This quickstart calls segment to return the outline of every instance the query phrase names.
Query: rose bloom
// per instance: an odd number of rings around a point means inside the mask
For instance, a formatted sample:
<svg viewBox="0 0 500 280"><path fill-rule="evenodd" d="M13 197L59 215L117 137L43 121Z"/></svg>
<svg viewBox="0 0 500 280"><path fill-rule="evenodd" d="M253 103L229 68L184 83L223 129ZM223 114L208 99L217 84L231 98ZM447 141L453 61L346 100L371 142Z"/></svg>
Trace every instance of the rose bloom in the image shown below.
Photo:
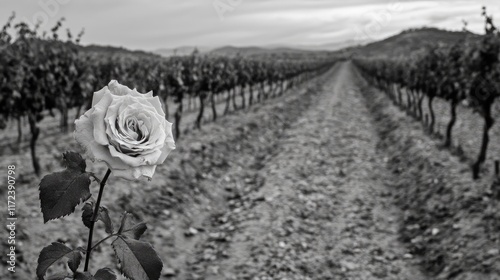
<svg viewBox="0 0 500 280"><path fill-rule="evenodd" d="M112 171L115 176L130 180L145 179L151 180L157 165L162 164L170 153L175 147L172 131L172 124L166 120L159 98L153 96L151 91L145 94L141 94L135 89L133 90L113 80L106 87L94 93L91 108L75 122L76 128L74 134L75 140L84 148L89 159L105 162Z"/></svg>

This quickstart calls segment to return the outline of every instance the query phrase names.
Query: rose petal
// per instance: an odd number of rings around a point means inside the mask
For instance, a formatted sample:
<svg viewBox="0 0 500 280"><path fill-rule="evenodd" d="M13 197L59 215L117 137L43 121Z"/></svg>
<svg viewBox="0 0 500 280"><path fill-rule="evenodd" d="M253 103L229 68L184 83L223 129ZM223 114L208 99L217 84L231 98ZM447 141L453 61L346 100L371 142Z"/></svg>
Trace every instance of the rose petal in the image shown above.
<svg viewBox="0 0 500 280"><path fill-rule="evenodd" d="M133 167L139 167L137 166L156 164L162 155L162 151L159 149L154 149L141 151L139 156L131 156L121 152L116 149L112 144L108 146L111 156L119 159L123 162Z"/></svg>
<svg viewBox="0 0 500 280"><path fill-rule="evenodd" d="M96 92L94 92L92 102L92 107L93 107L101 100L105 93L111 93L107 87L107 85L100 90Z"/></svg>
<svg viewBox="0 0 500 280"><path fill-rule="evenodd" d="M135 89L133 90L128 87L124 85L119 84L116 80L112 80L108 85L109 90L111 91L113 95L122 96L134 96L139 97L148 96L150 95L145 95L140 93L136 90Z"/></svg>
<svg viewBox="0 0 500 280"><path fill-rule="evenodd" d="M107 86L94 93L91 109L75 122L76 128L74 135L77 140L84 148L89 158L95 160L104 161L117 177L121 177L129 180L146 179L151 179L155 171L157 164L163 163L170 152L176 148L172 133L172 124L165 119L165 115L160 97L154 97L152 91L145 94L139 93L136 89L132 90L126 86L119 84L116 80L112 80Z"/></svg>
<svg viewBox="0 0 500 280"><path fill-rule="evenodd" d="M142 140L136 140L128 133L123 133L128 135L130 139L124 141L129 144L139 147L142 149L149 149L158 148L162 146L165 138L165 133L159 128L164 127L164 118L154 112L154 107L147 107L136 103L132 105L125 108L120 114L119 119L120 119L119 124L122 131L126 132L126 128L122 128L127 125L124 124L125 120L131 116L138 117L142 115L150 117L147 119L143 119L146 121L150 121L149 127L151 127L151 129L146 137L147 137L147 141L143 142Z"/></svg>
<svg viewBox="0 0 500 280"><path fill-rule="evenodd" d="M165 143L161 150L162 151L162 155L159 158L157 163L155 164L162 164L170 153L172 151L176 148L174 140L171 132L172 124L172 123L167 122L166 126L165 127L166 131L169 132L167 139L165 142Z"/></svg>
<svg viewBox="0 0 500 280"><path fill-rule="evenodd" d="M105 131L106 131L105 123L104 118L108 111L110 105L113 99L111 93L105 93L101 100L93 107L93 111L90 117L92 121L94 129L93 133L95 141L101 145L105 145L109 144Z"/></svg>
<svg viewBox="0 0 500 280"><path fill-rule="evenodd" d="M156 115L154 107L148 106L142 106L133 100L137 98L121 97L119 98L115 98L116 102L110 106L106 115L106 133L110 139L114 139L123 145L127 145L131 148L135 146L141 149L151 148L147 142L142 142L142 139L138 140L134 134L137 134L134 132L132 133L127 127L126 121L131 117L136 118L141 115ZM118 123L119 127L116 127L116 119L118 118ZM118 117L115 115L119 113Z"/></svg>
<svg viewBox="0 0 500 280"><path fill-rule="evenodd" d="M175 148L175 146L169 145L172 143L165 143L164 147L162 147L161 151L161 155L156 163L158 165L163 163L166 159L172 150L173 151Z"/></svg>
<svg viewBox="0 0 500 280"><path fill-rule="evenodd" d="M152 128L150 132L149 137L148 143L149 143L151 147L161 147L165 141L166 137L166 132L161 128L165 127L166 120L156 115L152 115L151 117L152 121Z"/></svg>
<svg viewBox="0 0 500 280"><path fill-rule="evenodd" d="M154 174L156 167L156 165L149 165L147 166L143 166L132 168L121 170L113 170L113 172L114 176L122 178L129 180L135 180L140 179L151 180Z"/></svg>
<svg viewBox="0 0 500 280"><path fill-rule="evenodd" d="M154 107L156 112L164 118L165 118L165 114L163 108L162 109L162 104L158 96L154 97L151 97L143 99L141 100L143 100L149 104L150 106Z"/></svg>
<svg viewBox="0 0 500 280"><path fill-rule="evenodd" d="M88 112L75 121L75 128L74 137L77 142L83 147L88 158L93 161L104 161L112 170L117 168L122 169L130 167L124 163L120 160L112 157L107 146L101 145L94 140L92 133L94 129L93 124L87 114L90 110Z"/></svg>
<svg viewBox="0 0 500 280"><path fill-rule="evenodd" d="M112 156L113 157L118 159L122 161L126 164L133 167L144 165L144 160L141 156L133 157L124 154L116 149L113 145L109 145L108 147L109 151Z"/></svg>

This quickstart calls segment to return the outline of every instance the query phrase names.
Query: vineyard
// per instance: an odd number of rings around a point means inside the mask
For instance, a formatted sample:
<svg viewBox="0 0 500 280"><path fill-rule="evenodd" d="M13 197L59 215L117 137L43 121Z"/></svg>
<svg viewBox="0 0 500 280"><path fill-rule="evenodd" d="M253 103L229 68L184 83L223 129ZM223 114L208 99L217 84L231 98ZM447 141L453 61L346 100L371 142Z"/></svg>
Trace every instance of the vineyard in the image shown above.
<svg viewBox="0 0 500 280"><path fill-rule="evenodd" d="M39 34L24 23L13 24L14 16L12 16L0 33L2 88L0 103L2 114L0 124L4 129L9 121L16 120L18 129L17 143L21 142L22 134L21 123L23 118L28 120L30 135L30 147L35 174L40 174L40 165L36 156L36 145L40 132L39 123L48 112L51 116L55 116L54 110L59 113L61 132L67 132L70 121L69 110L76 108L75 119L81 115L82 109L88 109L91 105L91 94L118 76L121 82L132 86L140 91L151 91L163 101L166 113L169 117L172 105L176 107L173 113L175 124L175 134L178 139L181 135L180 125L186 101L189 109L194 100L198 100L198 113L195 126L200 130L205 110L211 109L212 121L217 119L216 103L225 98L224 114L228 113L231 105L235 109L242 109L283 93L285 89L300 83L328 69L336 59L319 57L311 57L307 59L276 59L270 62L262 60L247 60L240 58L231 59L223 57L203 57L196 54L186 57L174 57L169 59L122 56L112 57L93 54L80 54L78 46L82 32L74 39L70 31L67 31L67 41L62 41L58 32L62 28L63 20L59 21L51 30L51 35ZM16 33L14 39L10 34L9 29L14 29ZM235 96L239 96L239 105Z"/></svg>
<svg viewBox="0 0 500 280"><path fill-rule="evenodd" d="M457 119L457 106L462 103L471 109L478 112L484 119L481 147L476 160L472 166L473 178L477 179L480 175L481 165L486 161L490 130L495 122L493 108L500 91L500 56L500 34L493 22L492 17L487 15L485 7L482 12L486 23L486 35L481 38L460 41L453 45L444 47L434 46L422 53L415 54L409 58L397 60L373 59L357 60L357 64L368 76L372 78L372 82L389 94L394 103L403 108L413 117L424 122L426 130L431 134L435 133L436 117L434 107L434 99L444 99L449 105L450 116L444 135L444 147L450 147L453 140L453 129ZM423 113L424 98L427 102L428 115Z"/></svg>
<svg viewBox="0 0 500 280"><path fill-rule="evenodd" d="M338 51L285 53L268 55L224 55L194 51L190 54L164 57L151 53L122 50L109 52L79 44L85 34L65 30L62 18L48 33L10 17L0 33L0 165L16 167L17 222L16 233L16 274L3 268L0 279L134 279L114 247L106 245L108 236L121 236L127 217L146 226L128 238L148 242L162 260L158 279L382 279L407 280L440 279L475 280L500 279L500 126L497 120L500 113L500 33L486 9L482 8L486 34L475 34L466 30L452 36L449 43L423 43L414 49L360 46ZM171 122L176 147L148 182L123 180L106 169L108 163L87 161L87 173L100 184L98 202L107 179L112 174L102 197L107 217L101 217L102 208L92 211L94 196L76 207L72 215L48 219L41 204L44 175L66 168L73 168L63 151L87 152L74 140L75 121L94 106L94 93L116 82L159 98L165 119ZM40 272L41 249L51 242L82 250L77 253L87 256L83 273L69 256L53 261ZM89 221L96 224L93 247L86 233ZM409 30L395 36L397 40L423 31ZM386 49L387 55L375 55L374 49ZM10 259L2 253L2 269ZM148 265L149 256L137 260ZM107 277L99 268L108 267ZM2 249L10 246L2 240ZM8 197L3 188L0 196ZM376 43L390 44L391 40Z"/></svg>

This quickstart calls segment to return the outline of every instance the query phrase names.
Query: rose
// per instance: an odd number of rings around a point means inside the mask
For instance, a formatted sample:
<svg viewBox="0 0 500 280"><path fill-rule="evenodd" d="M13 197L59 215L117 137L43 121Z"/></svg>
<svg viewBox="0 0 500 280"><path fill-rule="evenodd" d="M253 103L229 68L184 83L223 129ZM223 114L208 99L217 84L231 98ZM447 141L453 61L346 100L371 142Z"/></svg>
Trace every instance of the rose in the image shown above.
<svg viewBox="0 0 500 280"><path fill-rule="evenodd" d="M107 86L94 93L92 101L92 107L83 115L75 121L75 129L74 136L76 141L85 149L87 157L93 161L104 161L116 176L130 180L145 179L151 180L157 165L162 164L168 155L175 147L172 131L172 124L165 119L165 115L158 97L153 97L151 92L144 94L138 92L120 84L113 79Z"/></svg>

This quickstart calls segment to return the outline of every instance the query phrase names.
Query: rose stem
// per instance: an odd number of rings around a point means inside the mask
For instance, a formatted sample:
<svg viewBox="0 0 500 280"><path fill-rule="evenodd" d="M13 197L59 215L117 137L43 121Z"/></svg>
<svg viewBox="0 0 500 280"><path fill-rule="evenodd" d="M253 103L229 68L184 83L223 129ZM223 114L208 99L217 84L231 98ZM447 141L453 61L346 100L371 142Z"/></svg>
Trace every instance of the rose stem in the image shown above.
<svg viewBox="0 0 500 280"><path fill-rule="evenodd" d="M85 261L84 272L88 271L88 267L90 259L90 255L92 248L92 241L94 225L96 221L98 213L100 207L100 203L102 196L104 187L108 178L111 173L111 169L108 169L104 177L101 181L100 183L100 187L98 195L96 204L93 212L89 233L87 248L86 253L86 257Z"/></svg>

